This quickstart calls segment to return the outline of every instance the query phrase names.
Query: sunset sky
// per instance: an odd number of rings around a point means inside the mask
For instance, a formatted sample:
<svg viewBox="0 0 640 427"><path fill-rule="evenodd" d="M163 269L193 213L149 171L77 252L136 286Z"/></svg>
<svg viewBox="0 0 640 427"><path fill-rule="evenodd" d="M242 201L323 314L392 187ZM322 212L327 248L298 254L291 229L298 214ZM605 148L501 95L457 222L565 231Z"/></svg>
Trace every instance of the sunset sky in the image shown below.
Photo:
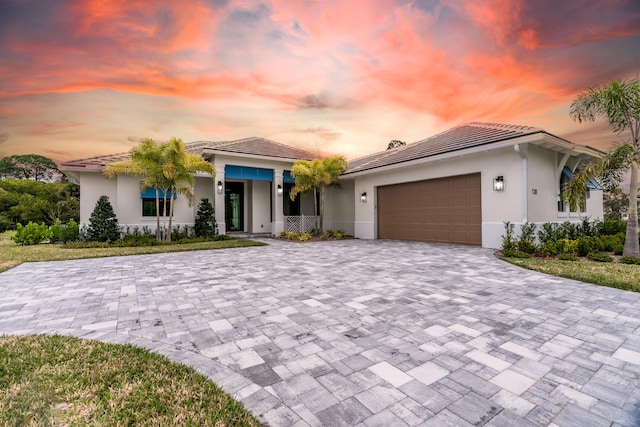
<svg viewBox="0 0 640 427"><path fill-rule="evenodd" d="M595 124L577 124L568 117L569 105L576 94L592 85L619 78L635 78L640 71L640 0L529 0L323 0L182 0L0 0L0 156L36 153L61 161L130 150L142 136L163 140L176 136L187 142L199 140L225 140L259 136L323 154L342 154L349 158L385 149L391 139L413 142L471 120L536 126L577 143L604 148L617 139L601 120Z"/></svg>

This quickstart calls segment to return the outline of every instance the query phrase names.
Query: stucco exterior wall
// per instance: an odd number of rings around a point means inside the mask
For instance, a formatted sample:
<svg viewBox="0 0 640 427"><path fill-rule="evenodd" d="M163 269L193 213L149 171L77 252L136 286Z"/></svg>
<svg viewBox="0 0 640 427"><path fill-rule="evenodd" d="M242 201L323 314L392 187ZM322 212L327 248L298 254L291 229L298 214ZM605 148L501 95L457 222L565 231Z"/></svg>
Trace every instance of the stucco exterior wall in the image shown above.
<svg viewBox="0 0 640 427"><path fill-rule="evenodd" d="M251 228L250 232L259 233L272 232L271 221L271 214L270 185L273 183L266 181L252 181L251 204L251 209L248 211L252 213ZM278 197L278 201L282 202L282 199Z"/></svg>
<svg viewBox="0 0 640 427"><path fill-rule="evenodd" d="M85 225L89 223L90 216L95 207L97 200L103 195L107 196L115 211L117 212L117 187L115 179L109 180L99 173L79 173L80 195L80 225Z"/></svg>
<svg viewBox="0 0 640 427"><path fill-rule="evenodd" d="M356 202L360 203L358 195L357 199L354 192L355 182L349 179L344 179L340 181L340 187L334 186L327 189L325 193L324 220L324 229L342 230L348 235L354 235L355 206Z"/></svg>
<svg viewBox="0 0 640 427"><path fill-rule="evenodd" d="M215 193L215 186L216 180L213 180L209 177L195 177L194 193L195 197L194 206L194 217L197 212L197 208L203 198L207 198L212 204L214 203Z"/></svg>

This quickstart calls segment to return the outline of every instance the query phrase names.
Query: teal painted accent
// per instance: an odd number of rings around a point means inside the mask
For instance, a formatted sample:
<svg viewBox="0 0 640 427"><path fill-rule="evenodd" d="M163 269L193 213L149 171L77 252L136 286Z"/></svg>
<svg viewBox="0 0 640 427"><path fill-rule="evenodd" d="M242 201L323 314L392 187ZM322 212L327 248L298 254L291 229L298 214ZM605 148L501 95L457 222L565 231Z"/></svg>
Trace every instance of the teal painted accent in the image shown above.
<svg viewBox="0 0 640 427"><path fill-rule="evenodd" d="M273 181L274 173L272 169L268 169L251 167L247 167L231 165L225 165L225 179L240 179L260 181Z"/></svg>
<svg viewBox="0 0 640 427"><path fill-rule="evenodd" d="M604 187L597 182L596 180L592 179L590 179L588 185L587 183L587 188L590 190L604 190ZM566 166L565 166L562 171L563 175L564 175L570 180L573 178L573 174L571 170Z"/></svg>
<svg viewBox="0 0 640 427"><path fill-rule="evenodd" d="M144 198L151 198L155 199L156 195L156 192L154 188L148 188L144 191L141 191L141 196L140 194L141 199ZM160 189L158 191L159 196L160 200L164 198L164 191ZM172 192L168 192L168 198L171 198L176 199L177 195L176 194L172 194Z"/></svg>
<svg viewBox="0 0 640 427"><path fill-rule="evenodd" d="M283 176L283 182L286 183L295 183L295 179L291 176L291 171L285 170Z"/></svg>

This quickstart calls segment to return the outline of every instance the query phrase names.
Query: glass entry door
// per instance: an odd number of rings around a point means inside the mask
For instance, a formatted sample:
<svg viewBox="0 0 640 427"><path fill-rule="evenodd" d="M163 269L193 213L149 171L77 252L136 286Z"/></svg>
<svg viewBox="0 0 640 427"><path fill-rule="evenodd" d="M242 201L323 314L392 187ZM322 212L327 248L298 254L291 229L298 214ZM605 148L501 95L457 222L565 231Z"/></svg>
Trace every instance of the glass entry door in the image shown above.
<svg viewBox="0 0 640 427"><path fill-rule="evenodd" d="M225 219L227 231L244 231L244 183L238 182L225 182Z"/></svg>

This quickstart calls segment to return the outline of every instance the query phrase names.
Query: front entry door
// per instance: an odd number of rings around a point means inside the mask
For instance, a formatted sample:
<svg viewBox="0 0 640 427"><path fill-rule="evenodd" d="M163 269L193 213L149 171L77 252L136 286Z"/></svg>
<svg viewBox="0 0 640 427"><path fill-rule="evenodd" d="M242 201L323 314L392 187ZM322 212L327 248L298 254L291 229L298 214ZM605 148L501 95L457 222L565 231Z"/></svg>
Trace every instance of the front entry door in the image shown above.
<svg viewBox="0 0 640 427"><path fill-rule="evenodd" d="M244 183L238 182L225 182L225 215L226 229L229 231L244 231Z"/></svg>

